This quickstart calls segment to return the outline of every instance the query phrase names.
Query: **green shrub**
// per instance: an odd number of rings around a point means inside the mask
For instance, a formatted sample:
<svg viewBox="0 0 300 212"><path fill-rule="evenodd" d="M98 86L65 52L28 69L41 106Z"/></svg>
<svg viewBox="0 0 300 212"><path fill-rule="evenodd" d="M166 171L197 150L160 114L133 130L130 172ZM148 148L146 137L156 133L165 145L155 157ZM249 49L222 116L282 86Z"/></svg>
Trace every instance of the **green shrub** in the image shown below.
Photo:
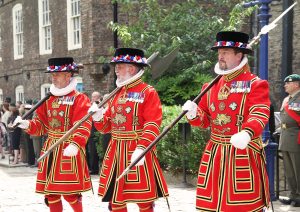
<svg viewBox="0 0 300 212"><path fill-rule="evenodd" d="M162 139L158 142L157 147L158 156L161 166L165 169L175 173L183 171L183 160L185 160L185 169L187 173L196 174L198 171L201 156L207 140L208 140L209 135L207 130L194 127L190 127L191 131L190 136L186 137L186 142L184 143L181 133L179 131L179 126L188 123L184 116ZM163 106L163 121L161 131L168 126L180 115L181 111L181 106Z"/></svg>

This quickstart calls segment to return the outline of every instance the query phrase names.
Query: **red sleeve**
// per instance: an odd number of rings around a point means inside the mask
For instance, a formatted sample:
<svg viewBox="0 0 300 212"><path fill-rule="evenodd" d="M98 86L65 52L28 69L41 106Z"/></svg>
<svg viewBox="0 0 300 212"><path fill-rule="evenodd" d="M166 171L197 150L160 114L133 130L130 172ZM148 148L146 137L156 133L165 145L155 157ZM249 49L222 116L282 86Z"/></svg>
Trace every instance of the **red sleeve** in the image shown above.
<svg viewBox="0 0 300 212"><path fill-rule="evenodd" d="M252 138L260 136L264 129L266 123L268 122L270 113L270 108L269 89L268 82L265 80L255 80L251 85L251 90L249 94L247 96L247 100L246 104L248 105L247 109L249 114L244 121L242 125L242 129L246 131L250 134Z"/></svg>
<svg viewBox="0 0 300 212"><path fill-rule="evenodd" d="M46 102L50 100L46 100L45 102L38 107L36 111L36 115L29 123L29 128L26 130L25 130L28 134L32 135L41 136L46 134L47 133L49 124L48 123L47 110L47 106Z"/></svg>

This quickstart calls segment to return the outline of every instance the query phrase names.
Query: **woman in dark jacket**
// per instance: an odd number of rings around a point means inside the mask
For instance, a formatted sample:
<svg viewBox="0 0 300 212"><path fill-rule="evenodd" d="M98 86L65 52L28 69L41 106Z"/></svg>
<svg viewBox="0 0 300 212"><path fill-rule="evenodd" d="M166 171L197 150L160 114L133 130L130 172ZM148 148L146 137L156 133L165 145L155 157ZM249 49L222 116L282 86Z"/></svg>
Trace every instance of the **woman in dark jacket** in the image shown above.
<svg viewBox="0 0 300 212"><path fill-rule="evenodd" d="M18 163L19 148L20 144L21 128L16 128L11 132L10 132L12 148L13 149L14 159L12 164L14 165ZM10 110L12 114L11 115L8 119L8 124L13 124L14 121L19 114L19 112L15 104L13 103L11 103L9 107Z"/></svg>

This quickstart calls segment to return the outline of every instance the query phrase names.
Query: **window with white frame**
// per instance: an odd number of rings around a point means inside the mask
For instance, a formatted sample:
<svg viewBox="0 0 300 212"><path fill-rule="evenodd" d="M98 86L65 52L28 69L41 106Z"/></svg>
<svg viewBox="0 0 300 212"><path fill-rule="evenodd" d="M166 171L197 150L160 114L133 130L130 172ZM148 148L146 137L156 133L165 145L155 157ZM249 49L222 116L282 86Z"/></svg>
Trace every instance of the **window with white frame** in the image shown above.
<svg viewBox="0 0 300 212"><path fill-rule="evenodd" d="M46 54L51 54L52 52L52 40L51 23L50 16L51 12L49 6L49 1L51 0L40 0L38 1L39 15L39 39L40 53L41 55Z"/></svg>
<svg viewBox="0 0 300 212"><path fill-rule="evenodd" d="M51 84L47 83L43 84L41 86L41 99L45 97L48 92L50 92L50 88Z"/></svg>
<svg viewBox="0 0 300 212"><path fill-rule="evenodd" d="M13 32L14 50L14 59L19 59L23 58L23 23L22 10L22 6L21 4L17 4L13 7L12 11L13 17Z"/></svg>
<svg viewBox="0 0 300 212"><path fill-rule="evenodd" d="M67 18L68 42L68 50L77 49L82 47L81 34L81 24L80 5L80 0L67 0Z"/></svg>
<svg viewBox="0 0 300 212"><path fill-rule="evenodd" d="M20 102L24 103L24 87L22 85L18 85L20 86L17 86L15 90L16 98L16 102L18 101L22 101Z"/></svg>
<svg viewBox="0 0 300 212"><path fill-rule="evenodd" d="M4 103L3 102L3 91L4 90L0 89L0 104Z"/></svg>

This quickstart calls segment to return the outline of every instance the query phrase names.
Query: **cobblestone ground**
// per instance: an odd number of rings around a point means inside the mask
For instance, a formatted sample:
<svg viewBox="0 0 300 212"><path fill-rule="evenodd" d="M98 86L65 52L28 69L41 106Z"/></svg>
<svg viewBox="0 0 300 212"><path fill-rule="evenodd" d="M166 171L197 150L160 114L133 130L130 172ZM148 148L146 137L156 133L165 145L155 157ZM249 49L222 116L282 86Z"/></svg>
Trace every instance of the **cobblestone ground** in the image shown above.
<svg viewBox="0 0 300 212"><path fill-rule="evenodd" d="M37 194L34 192L35 186L36 168L24 167L6 167L0 166L0 212L39 212L48 211L48 210L43 201L43 195ZM171 212L191 212L195 211L195 187L188 187L173 183L169 185L169 192L170 194L169 201ZM85 212L108 212L107 203L103 203L96 193L98 185L98 176L92 174L92 182L95 193L94 195L91 191L83 193L83 203ZM300 208L296 208L289 206L283 206L277 201L273 202L274 212L300 212ZM155 212L169 212L165 198L160 200L156 201ZM128 204L128 212L138 212L138 207L134 204ZM63 200L64 211L72 211L68 204ZM167 181L169 182L173 182L173 178ZM271 207L268 211L269 212L273 211Z"/></svg>
<svg viewBox="0 0 300 212"><path fill-rule="evenodd" d="M37 212L48 211L48 210L43 201L43 196L34 192L35 186L36 168L22 167L8 168L4 167L0 167L0 212ZM173 194L169 199L169 202L172 212L194 211L195 193L195 188L184 188L177 186L171 186L168 193ZM95 193L94 195L91 191L83 193L83 203L84 211L89 212L94 212L99 211L104 212L108 212L107 203L103 203L96 193L98 185L98 176L92 174L92 182ZM156 204L155 211L168 212L168 207L165 199L160 199L154 203ZM138 207L134 204L128 204L128 212L138 212ZM63 201L64 211L72 211L67 202Z"/></svg>

